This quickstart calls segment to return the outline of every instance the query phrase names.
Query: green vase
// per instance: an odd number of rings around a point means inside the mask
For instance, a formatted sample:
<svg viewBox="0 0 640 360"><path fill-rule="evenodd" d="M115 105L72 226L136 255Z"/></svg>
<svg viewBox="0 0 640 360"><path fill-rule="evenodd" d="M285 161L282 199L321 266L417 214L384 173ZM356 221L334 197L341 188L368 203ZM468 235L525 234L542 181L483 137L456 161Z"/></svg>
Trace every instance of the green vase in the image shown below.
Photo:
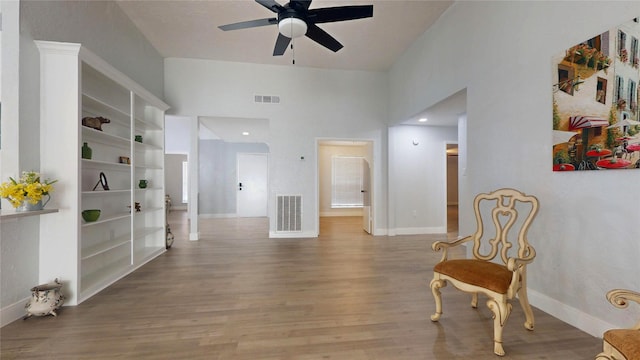
<svg viewBox="0 0 640 360"><path fill-rule="evenodd" d="M82 158L85 159L91 159L92 157L92 150L85 141L82 147Z"/></svg>

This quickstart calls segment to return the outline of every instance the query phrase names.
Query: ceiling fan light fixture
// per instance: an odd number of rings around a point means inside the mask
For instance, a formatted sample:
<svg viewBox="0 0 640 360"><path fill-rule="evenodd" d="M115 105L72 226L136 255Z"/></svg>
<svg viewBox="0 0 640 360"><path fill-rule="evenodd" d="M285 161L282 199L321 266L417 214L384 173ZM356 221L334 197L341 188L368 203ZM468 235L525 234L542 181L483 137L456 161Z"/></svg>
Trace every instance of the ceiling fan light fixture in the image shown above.
<svg viewBox="0 0 640 360"><path fill-rule="evenodd" d="M282 35L292 39L295 38L300 37L305 35L307 31L307 24L302 20L298 18L292 17L281 19L278 24L279 31Z"/></svg>

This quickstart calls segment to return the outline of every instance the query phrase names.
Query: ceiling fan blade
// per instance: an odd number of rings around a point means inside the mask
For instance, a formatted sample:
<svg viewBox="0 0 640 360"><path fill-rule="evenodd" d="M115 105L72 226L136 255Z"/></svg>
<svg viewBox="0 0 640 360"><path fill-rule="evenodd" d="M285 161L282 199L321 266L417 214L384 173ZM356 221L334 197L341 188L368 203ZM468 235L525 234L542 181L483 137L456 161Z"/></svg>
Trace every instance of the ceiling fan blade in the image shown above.
<svg viewBox="0 0 640 360"><path fill-rule="evenodd" d="M344 21L365 18L373 16L373 5L357 5L351 6L334 7L314 9L308 11L308 19L315 23L322 23Z"/></svg>
<svg viewBox="0 0 640 360"><path fill-rule="evenodd" d="M308 24L308 28L306 34L307 37L313 40L323 46L335 52L343 48L343 45L330 35L326 32L314 24Z"/></svg>
<svg viewBox="0 0 640 360"><path fill-rule="evenodd" d="M276 13L278 13L283 10L285 8L273 0L254 0L258 3Z"/></svg>
<svg viewBox="0 0 640 360"><path fill-rule="evenodd" d="M278 36L274 49L273 56L279 56L283 55L287 48L291 40L291 39L279 33Z"/></svg>
<svg viewBox="0 0 640 360"><path fill-rule="evenodd" d="M312 1L310 0L291 0L290 3L289 3L291 7L296 9L297 10L301 9L306 10L308 10L310 5Z"/></svg>
<svg viewBox="0 0 640 360"><path fill-rule="evenodd" d="M219 26L220 29L224 31L243 29L257 27L277 24L278 22L276 18L266 18L264 19L260 19L248 21L241 22L230 24Z"/></svg>

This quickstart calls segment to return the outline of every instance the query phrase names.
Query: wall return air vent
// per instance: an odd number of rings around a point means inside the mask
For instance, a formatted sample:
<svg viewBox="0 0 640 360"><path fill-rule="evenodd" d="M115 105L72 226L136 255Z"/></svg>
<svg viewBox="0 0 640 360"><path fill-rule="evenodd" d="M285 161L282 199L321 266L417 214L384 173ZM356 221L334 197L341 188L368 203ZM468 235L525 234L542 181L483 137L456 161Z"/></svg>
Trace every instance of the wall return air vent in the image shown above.
<svg viewBox="0 0 640 360"><path fill-rule="evenodd" d="M254 102L257 103L280 104L280 97L276 95L254 95Z"/></svg>
<svg viewBox="0 0 640 360"><path fill-rule="evenodd" d="M276 229L277 232L301 232L302 216L302 195L277 195L276 198L277 203L276 206L276 218L277 222Z"/></svg>

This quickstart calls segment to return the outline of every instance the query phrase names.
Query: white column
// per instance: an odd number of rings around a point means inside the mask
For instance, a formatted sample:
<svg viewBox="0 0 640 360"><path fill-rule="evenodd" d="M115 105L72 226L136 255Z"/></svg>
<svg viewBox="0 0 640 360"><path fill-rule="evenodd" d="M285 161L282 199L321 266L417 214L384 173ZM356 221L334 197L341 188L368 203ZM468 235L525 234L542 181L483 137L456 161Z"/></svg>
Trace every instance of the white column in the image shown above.
<svg viewBox="0 0 640 360"><path fill-rule="evenodd" d="M189 240L199 240L198 208L199 192L199 117L194 117L190 119L190 152L188 157L189 177L189 196L188 209L190 221L190 227Z"/></svg>

